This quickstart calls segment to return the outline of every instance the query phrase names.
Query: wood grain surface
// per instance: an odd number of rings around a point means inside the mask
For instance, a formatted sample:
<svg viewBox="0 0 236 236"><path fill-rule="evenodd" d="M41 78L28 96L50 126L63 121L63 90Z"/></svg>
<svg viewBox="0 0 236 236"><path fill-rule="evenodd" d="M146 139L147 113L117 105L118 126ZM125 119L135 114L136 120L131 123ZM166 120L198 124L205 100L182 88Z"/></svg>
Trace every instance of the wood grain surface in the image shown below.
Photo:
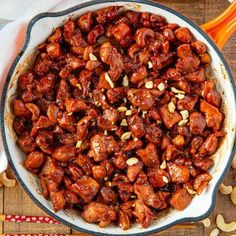
<svg viewBox="0 0 236 236"><path fill-rule="evenodd" d="M226 8L229 4L227 0L171 0L167 1L161 0L159 2L172 8L177 10L198 24L202 24L214 18ZM209 228L204 228L201 223L195 223L192 228L172 228L154 235L167 236L199 236L210 235L211 230L216 227L215 222L216 215L219 213L223 214L226 221L236 220L236 207L231 202L228 196L223 196L222 194L218 194L215 208L210 217L212 224ZM46 215L43 211L36 206L19 185L14 188L10 189L5 188L0 190L0 213L8 214L37 215ZM71 233L79 235L86 235L79 232L73 231L66 226L58 225L32 224L0 223L0 234L3 233L63 233L67 234ZM234 34L226 44L222 51L229 64L234 76L236 76L236 34ZM233 177L236 173L236 172L231 169L227 175L224 182L227 184L236 185L236 181L233 180ZM236 232L226 233L220 232L220 236L236 234Z"/></svg>

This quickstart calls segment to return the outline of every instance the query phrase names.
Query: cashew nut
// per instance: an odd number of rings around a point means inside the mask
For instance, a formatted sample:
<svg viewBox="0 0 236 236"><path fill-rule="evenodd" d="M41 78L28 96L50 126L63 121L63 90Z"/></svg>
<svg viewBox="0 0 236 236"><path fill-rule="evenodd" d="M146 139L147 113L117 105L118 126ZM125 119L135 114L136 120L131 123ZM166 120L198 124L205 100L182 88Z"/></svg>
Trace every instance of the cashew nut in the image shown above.
<svg viewBox="0 0 236 236"><path fill-rule="evenodd" d="M236 222L232 221L234 222L229 223L225 223L224 220L223 216L220 214L218 214L216 220L216 224L218 228L224 232L230 232L236 230Z"/></svg>
<svg viewBox="0 0 236 236"><path fill-rule="evenodd" d="M211 223L210 219L208 218L205 219L201 221L203 223L204 227L210 227Z"/></svg>
<svg viewBox="0 0 236 236"><path fill-rule="evenodd" d="M216 228L212 230L210 234L210 236L218 236L219 234L219 229Z"/></svg>
<svg viewBox="0 0 236 236"><path fill-rule="evenodd" d="M231 187L233 186L227 186L222 183L219 188L219 190L222 194L226 195L231 194L233 188Z"/></svg>
<svg viewBox="0 0 236 236"><path fill-rule="evenodd" d="M6 174L6 172L4 172L0 174L0 180L4 186L9 187L14 187L16 183L15 179L9 179Z"/></svg>
<svg viewBox="0 0 236 236"><path fill-rule="evenodd" d="M236 186L234 186L230 195L231 200L234 205L236 205Z"/></svg>
<svg viewBox="0 0 236 236"><path fill-rule="evenodd" d="M236 152L233 158L232 164L231 165L233 169L236 169Z"/></svg>

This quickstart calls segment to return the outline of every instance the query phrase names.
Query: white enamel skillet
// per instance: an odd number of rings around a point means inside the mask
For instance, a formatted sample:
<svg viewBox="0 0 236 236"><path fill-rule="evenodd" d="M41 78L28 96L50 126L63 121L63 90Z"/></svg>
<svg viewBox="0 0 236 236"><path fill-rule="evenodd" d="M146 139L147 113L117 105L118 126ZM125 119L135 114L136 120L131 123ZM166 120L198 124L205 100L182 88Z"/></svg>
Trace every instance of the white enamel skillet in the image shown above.
<svg viewBox="0 0 236 236"><path fill-rule="evenodd" d="M4 148L11 167L16 177L25 190L38 206L54 218L64 224L74 229L87 233L95 235L148 235L165 229L179 223L202 220L208 216L214 208L216 195L218 188L230 166L231 161L235 150L236 105L236 91L234 79L220 49L228 38L236 29L236 2L232 3L230 7L220 16L214 20L200 27L187 18L176 11L159 4L153 2L141 0L120 1L110 0L97 0L77 5L73 7L59 12L49 13L43 13L36 16L29 23L26 35L25 43L20 54L15 60L9 72L2 96L1 113L1 125ZM19 149L15 142L16 136L12 128L13 117L11 111L10 102L15 93L18 76L31 64L36 46L44 41L51 33L53 28L60 26L71 15L76 16L84 13L88 11L94 11L112 5L122 5L129 9L142 12L145 11L163 16L167 19L168 22L176 23L182 26L188 27L196 38L202 41L207 45L208 51L212 59L212 68L208 73L209 78L214 80L218 89L222 96L222 108L225 114L224 124L223 128L227 133L218 150L214 155L215 165L211 168L210 172L214 177L202 194L194 198L189 206L183 211L170 210L147 228L140 228L137 224L125 231L115 225L111 225L103 229L94 224L89 224L82 220L76 211L62 211L55 213L50 202L45 199L40 192L39 182L36 177L26 171L22 164L25 155Z"/></svg>

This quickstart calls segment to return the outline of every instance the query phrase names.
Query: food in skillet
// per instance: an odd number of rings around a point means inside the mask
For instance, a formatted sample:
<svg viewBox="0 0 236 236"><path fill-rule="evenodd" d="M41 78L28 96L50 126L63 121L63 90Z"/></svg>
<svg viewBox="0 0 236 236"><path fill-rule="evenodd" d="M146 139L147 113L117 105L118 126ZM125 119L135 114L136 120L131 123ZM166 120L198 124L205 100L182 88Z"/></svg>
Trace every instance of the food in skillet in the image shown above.
<svg viewBox="0 0 236 236"><path fill-rule="evenodd" d="M143 12L124 11L123 7L109 7L95 12L88 12L74 20L70 19L61 27L55 29L50 37L38 47L39 53L32 68L21 76L18 81L18 93L12 104L14 115L14 129L18 136L17 144L26 155L24 165L32 174L37 174L41 182L42 192L46 199L50 199L56 212L65 208L76 208L86 222L98 223L100 227L105 227L113 222L125 230L131 227L132 222L137 222L143 227L147 227L157 218L159 212L171 206L180 211L188 206L195 194L200 194L212 178L208 171L214 164L212 156L217 150L220 140L225 134L221 129L224 115L220 110L221 96L212 80L207 80L205 71L212 61L203 42L196 40L189 30L172 23L167 23L164 17Z"/></svg>

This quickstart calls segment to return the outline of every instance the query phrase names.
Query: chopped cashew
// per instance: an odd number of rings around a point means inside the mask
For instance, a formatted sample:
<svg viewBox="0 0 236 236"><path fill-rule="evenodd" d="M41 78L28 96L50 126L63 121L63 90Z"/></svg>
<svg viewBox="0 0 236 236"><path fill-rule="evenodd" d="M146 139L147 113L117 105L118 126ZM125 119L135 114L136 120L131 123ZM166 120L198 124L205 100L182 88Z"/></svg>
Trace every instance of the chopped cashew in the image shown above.
<svg viewBox="0 0 236 236"><path fill-rule="evenodd" d="M210 227L211 223L210 219L208 218L205 219L201 221L203 223L204 227Z"/></svg>
<svg viewBox="0 0 236 236"><path fill-rule="evenodd" d="M153 82L154 81L147 81L145 84L145 88L150 89L152 89L154 85Z"/></svg>
<svg viewBox="0 0 236 236"><path fill-rule="evenodd" d="M124 133L123 133L121 137L121 141L124 142L128 139L130 138L132 133L130 132L126 132Z"/></svg>
<svg viewBox="0 0 236 236"><path fill-rule="evenodd" d="M126 163L129 167L130 166L134 165L134 164L138 163L138 159L134 157L130 158L126 161Z"/></svg>
<svg viewBox="0 0 236 236"><path fill-rule="evenodd" d="M165 176L163 176L162 179L164 183L168 183L169 182L167 177Z"/></svg>
<svg viewBox="0 0 236 236"><path fill-rule="evenodd" d="M166 160L164 160L160 166L161 169L165 169L167 167L166 162Z"/></svg>
<svg viewBox="0 0 236 236"><path fill-rule="evenodd" d="M92 53L90 53L89 56L90 60L93 61L97 61L97 57Z"/></svg>
<svg viewBox="0 0 236 236"><path fill-rule="evenodd" d="M78 140L76 144L76 148L81 148L83 142L81 141L83 140Z"/></svg>
<svg viewBox="0 0 236 236"><path fill-rule="evenodd" d="M122 84L124 87L128 87L129 85L129 80L127 75L126 74L123 78L123 80Z"/></svg>
<svg viewBox="0 0 236 236"><path fill-rule="evenodd" d="M179 99L180 99L180 100L184 98L186 96L183 94L178 94L174 96Z"/></svg>
<svg viewBox="0 0 236 236"><path fill-rule="evenodd" d="M229 223L225 223L223 216L220 214L218 214L216 220L216 224L218 228L224 232L230 232L236 230L236 222L232 221L234 222Z"/></svg>
<svg viewBox="0 0 236 236"><path fill-rule="evenodd" d="M160 90L158 91L162 91L165 90L165 87L163 83L162 82L156 87Z"/></svg>
<svg viewBox="0 0 236 236"><path fill-rule="evenodd" d="M104 135L106 135L107 137L108 133L107 130L104 130Z"/></svg>
<svg viewBox="0 0 236 236"><path fill-rule="evenodd" d="M171 91L178 94L185 94L185 92L177 89L175 87L171 87Z"/></svg>
<svg viewBox="0 0 236 236"><path fill-rule="evenodd" d="M111 88L114 88L114 83L113 82L108 74L109 73L105 73L105 80L107 81Z"/></svg>
<svg viewBox="0 0 236 236"><path fill-rule="evenodd" d="M153 66L153 65L151 61L148 61L148 67L150 70Z"/></svg>
<svg viewBox="0 0 236 236"><path fill-rule="evenodd" d="M15 179L9 179L6 174L6 172L4 172L0 174L0 181L4 186L9 187L14 187L16 183Z"/></svg>
<svg viewBox="0 0 236 236"><path fill-rule="evenodd" d="M119 124L122 126L128 126L127 120L126 119L122 119L121 123Z"/></svg>
<svg viewBox="0 0 236 236"><path fill-rule="evenodd" d="M168 105L168 110L170 113L174 113L176 107L174 103L171 101Z"/></svg>
<svg viewBox="0 0 236 236"><path fill-rule="evenodd" d="M179 112L181 113L181 115L183 119L184 120L185 120L189 117L189 113L188 110L183 110Z"/></svg>
<svg viewBox="0 0 236 236"><path fill-rule="evenodd" d="M219 188L219 190L222 194L226 195L231 194L232 190L232 186L227 186L222 183Z"/></svg>
<svg viewBox="0 0 236 236"><path fill-rule="evenodd" d="M219 234L219 229L216 228L212 230L210 234L210 236L218 236Z"/></svg>
<svg viewBox="0 0 236 236"><path fill-rule="evenodd" d="M132 113L132 111L131 110L127 110L125 113L126 116L130 116Z"/></svg>
<svg viewBox="0 0 236 236"><path fill-rule="evenodd" d="M127 111L127 107L121 106L122 107L118 107L117 110L119 112L123 112Z"/></svg>
<svg viewBox="0 0 236 236"><path fill-rule="evenodd" d="M230 195L231 200L234 205L236 205L236 186L234 186Z"/></svg>
<svg viewBox="0 0 236 236"><path fill-rule="evenodd" d="M79 82L77 85L76 83L76 88L77 86L79 90L82 90L82 86Z"/></svg>
<svg viewBox="0 0 236 236"><path fill-rule="evenodd" d="M188 123L188 119L184 119L186 120L181 120L178 124L178 126L183 126L187 124Z"/></svg>

